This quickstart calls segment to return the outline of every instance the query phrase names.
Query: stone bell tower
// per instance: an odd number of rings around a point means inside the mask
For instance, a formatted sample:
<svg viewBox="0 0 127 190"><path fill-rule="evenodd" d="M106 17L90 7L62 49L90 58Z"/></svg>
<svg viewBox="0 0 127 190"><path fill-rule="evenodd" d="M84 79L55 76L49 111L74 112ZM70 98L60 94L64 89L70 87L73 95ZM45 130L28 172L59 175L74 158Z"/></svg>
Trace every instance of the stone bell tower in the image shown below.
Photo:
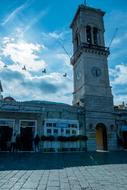
<svg viewBox="0 0 127 190"><path fill-rule="evenodd" d="M108 144L111 149L115 149L115 138L111 135L116 133L111 132L110 128L115 125L115 121L113 117L113 98L110 85L109 79L108 64L107 60L109 53L109 49L105 47L104 32L105 32L104 25L103 16L104 18L105 13L99 9L92 8L84 5L80 5L77 11L71 24L73 45L73 55L71 59L71 63L73 67L74 85L73 101L73 105L83 106L85 113L84 118L85 122L85 130L87 135L89 139L88 143L90 143L93 150L98 149L102 149L107 150ZM97 129L99 132L97 135ZM108 135L110 137L108 140Z"/></svg>
<svg viewBox="0 0 127 190"><path fill-rule="evenodd" d="M82 5L78 9L78 10L73 20L71 25L73 37L73 56L71 60L71 64L73 65L74 79L74 84L73 103L74 105L78 104L79 106L83 101L87 110L110 111L113 109L113 97L111 92L111 88L109 83L109 79L107 59L109 54L109 49L105 47L104 34L104 26L103 17L105 13L98 9L96 9Z"/></svg>

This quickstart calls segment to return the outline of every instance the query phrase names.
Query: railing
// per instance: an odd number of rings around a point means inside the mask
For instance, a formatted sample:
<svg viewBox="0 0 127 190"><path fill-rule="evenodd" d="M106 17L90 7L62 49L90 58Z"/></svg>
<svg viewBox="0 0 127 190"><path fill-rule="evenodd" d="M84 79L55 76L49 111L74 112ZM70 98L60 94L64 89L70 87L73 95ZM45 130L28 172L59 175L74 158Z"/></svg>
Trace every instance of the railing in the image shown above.
<svg viewBox="0 0 127 190"><path fill-rule="evenodd" d="M81 52L81 50L85 48L86 49L97 50L98 51L107 53L109 56L110 52L108 47L107 47L95 45L86 43L81 43L77 50L76 52L75 50L75 52L71 59L71 64L73 65L75 58L80 56Z"/></svg>
<svg viewBox="0 0 127 190"><path fill-rule="evenodd" d="M86 48L88 48L97 50L101 51L105 51L109 52L109 48L107 47L95 45L91 44L83 43L82 42L81 47Z"/></svg>

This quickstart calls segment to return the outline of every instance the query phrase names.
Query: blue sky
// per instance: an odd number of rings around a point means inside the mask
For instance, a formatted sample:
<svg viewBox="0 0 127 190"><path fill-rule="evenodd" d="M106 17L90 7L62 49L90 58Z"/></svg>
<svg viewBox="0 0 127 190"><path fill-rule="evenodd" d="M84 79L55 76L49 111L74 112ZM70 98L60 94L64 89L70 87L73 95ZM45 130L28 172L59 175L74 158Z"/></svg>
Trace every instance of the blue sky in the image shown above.
<svg viewBox="0 0 127 190"><path fill-rule="evenodd" d="M72 68L70 64L69 57L63 49L60 43L63 43L70 57L72 54L71 31L69 27L77 8L84 1L78 0L66 0L62 1L58 0L1 0L0 5L0 79L3 85L4 91L3 95L8 96L9 95L20 101L23 100L42 100L63 102L71 104L72 100L73 84ZM109 58L109 67L110 77L114 98L115 104L121 103L123 101L127 102L127 0L95 0L88 0L88 5L104 10L107 14L105 16L105 25L106 33L105 31L106 46L108 46L112 38L115 28L119 28L116 37L113 42L111 48L111 54ZM42 70L46 67L47 73L43 75ZM68 73L66 78L62 77L64 73ZM26 70L21 69L25 66Z"/></svg>

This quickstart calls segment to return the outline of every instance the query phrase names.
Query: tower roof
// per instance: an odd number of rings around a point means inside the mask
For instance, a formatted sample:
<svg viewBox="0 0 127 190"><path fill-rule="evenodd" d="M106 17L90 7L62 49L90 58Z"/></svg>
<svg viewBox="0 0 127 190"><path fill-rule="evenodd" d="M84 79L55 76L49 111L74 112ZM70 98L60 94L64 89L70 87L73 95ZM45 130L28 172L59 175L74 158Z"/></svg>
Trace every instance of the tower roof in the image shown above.
<svg viewBox="0 0 127 190"><path fill-rule="evenodd" d="M84 5L82 4L83 5L79 5L79 6L73 20L72 21L71 26L70 24L70 28L72 28L74 23L78 16L81 11L89 11L94 12L103 16L105 15L105 12L100 9L98 9Z"/></svg>
<svg viewBox="0 0 127 190"><path fill-rule="evenodd" d="M2 85L0 80L0 91L3 92L3 90Z"/></svg>

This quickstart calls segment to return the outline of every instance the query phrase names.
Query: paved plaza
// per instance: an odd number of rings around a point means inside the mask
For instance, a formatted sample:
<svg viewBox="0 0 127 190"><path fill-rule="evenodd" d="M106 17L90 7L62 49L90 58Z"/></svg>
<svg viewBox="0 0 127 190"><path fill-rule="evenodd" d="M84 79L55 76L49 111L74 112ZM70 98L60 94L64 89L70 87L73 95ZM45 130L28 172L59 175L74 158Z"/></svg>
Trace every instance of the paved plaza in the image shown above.
<svg viewBox="0 0 127 190"><path fill-rule="evenodd" d="M0 153L0 190L127 190L127 152L121 152L110 152L101 153L97 152L77 153L67 153L55 154L51 153L47 154L35 153Z"/></svg>

